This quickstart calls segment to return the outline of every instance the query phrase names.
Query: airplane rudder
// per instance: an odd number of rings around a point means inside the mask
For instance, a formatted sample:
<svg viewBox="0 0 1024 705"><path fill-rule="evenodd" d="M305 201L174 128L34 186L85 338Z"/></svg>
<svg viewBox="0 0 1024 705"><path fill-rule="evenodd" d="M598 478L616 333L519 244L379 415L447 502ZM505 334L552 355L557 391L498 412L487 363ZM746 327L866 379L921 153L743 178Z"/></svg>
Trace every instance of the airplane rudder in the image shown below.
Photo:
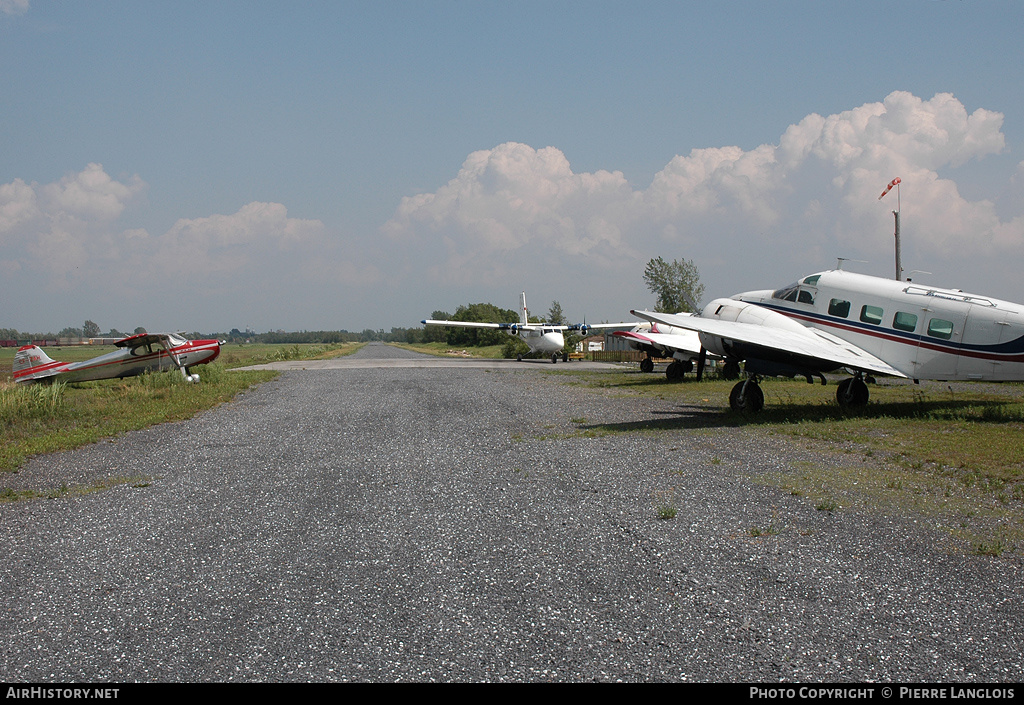
<svg viewBox="0 0 1024 705"><path fill-rule="evenodd" d="M54 362L42 349L34 345L25 345L18 349L12 364L12 373L16 373L20 371L47 364Z"/></svg>

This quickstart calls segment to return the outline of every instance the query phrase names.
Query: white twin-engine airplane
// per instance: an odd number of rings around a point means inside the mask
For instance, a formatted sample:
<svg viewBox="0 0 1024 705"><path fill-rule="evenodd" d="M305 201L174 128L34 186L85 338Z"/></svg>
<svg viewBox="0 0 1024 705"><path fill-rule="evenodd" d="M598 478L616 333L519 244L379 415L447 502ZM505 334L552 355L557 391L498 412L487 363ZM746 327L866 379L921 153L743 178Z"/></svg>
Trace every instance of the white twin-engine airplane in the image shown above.
<svg viewBox="0 0 1024 705"><path fill-rule="evenodd" d="M758 382L762 376L805 376L810 383L816 375L825 384L823 373L845 368L855 375L839 383L836 397L840 405L853 407L867 404L869 393L863 377L878 374L914 379L1024 381L1024 306L964 292L835 270L811 275L783 289L752 291L713 301L695 316L632 311L634 315L652 322L695 331L699 337L698 380L707 354L717 354L729 364L745 361L746 379L734 386L729 405L737 411L757 411L763 407L764 397Z"/></svg>
<svg viewBox="0 0 1024 705"><path fill-rule="evenodd" d="M36 345L25 345L17 351L12 368L14 382L47 382L58 381L75 382L136 376L145 372L178 368L188 382L199 382L199 375L190 372L190 368L213 361L219 355L221 342L217 340L189 340L172 333L140 334L127 337L114 343L119 349L89 360L71 363L54 361Z"/></svg>
<svg viewBox="0 0 1024 705"><path fill-rule="evenodd" d="M559 325L544 323L529 323L525 291L520 297L520 321L516 323L503 323L471 322L444 320L423 320L422 324L456 327L487 328L503 330L510 335L520 337L529 347L531 353L539 353L545 357L549 355L553 364L560 358L568 362L568 355L565 351L564 330L580 330L583 335L594 326L582 325ZM516 358L521 362L523 357L520 353Z"/></svg>

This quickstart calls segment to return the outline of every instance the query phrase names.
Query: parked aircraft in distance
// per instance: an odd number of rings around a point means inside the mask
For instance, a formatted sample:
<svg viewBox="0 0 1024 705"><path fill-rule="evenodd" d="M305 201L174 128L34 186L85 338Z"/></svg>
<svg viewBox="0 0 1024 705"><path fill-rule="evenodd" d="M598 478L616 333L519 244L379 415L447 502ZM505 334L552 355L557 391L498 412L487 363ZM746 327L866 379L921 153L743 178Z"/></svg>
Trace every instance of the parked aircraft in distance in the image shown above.
<svg viewBox="0 0 1024 705"><path fill-rule="evenodd" d="M199 375L190 372L190 368L213 361L219 355L221 340L188 340L176 334L167 333L153 334L144 333L127 337L116 342L118 350L84 361L71 363L54 361L36 345L25 345L16 352L12 368L14 382L45 382L60 381L75 382L135 376L145 372L178 368L188 382L199 382Z"/></svg>
<svg viewBox="0 0 1024 705"><path fill-rule="evenodd" d="M545 357L549 355L553 364L560 358L568 362L568 355L565 351L564 330L578 330L582 335L586 335L588 331L595 328L618 327L630 327L636 325L627 323L619 324L605 324L589 325L585 324L567 325L558 325L546 323L529 323L525 291L520 296L520 321L516 323L499 323L440 320L422 320L422 324L456 327L487 328L503 330L510 335L520 337L529 347L531 353L538 353ZM517 355L518 360L522 361L522 355Z"/></svg>
<svg viewBox="0 0 1024 705"><path fill-rule="evenodd" d="M695 360L699 366L701 375L703 371L703 363L700 358L701 344L698 334L692 330L655 322L648 325L636 326L631 331L616 331L612 334L627 340L631 347L646 353L647 357L640 362L641 371L647 373L652 372L654 368L653 356L673 358L666 370L666 376L669 381L680 381L684 374L693 371ZM693 316L688 313L680 313L675 316Z"/></svg>
<svg viewBox="0 0 1024 705"><path fill-rule="evenodd" d="M823 373L845 368L854 374L839 384L836 397L840 405L854 407L866 404L869 396L865 375L881 374L920 380L1024 380L1024 306L966 292L836 270L809 275L782 289L753 291L711 301L699 315L685 316L633 310L636 317L697 332L699 339L698 379L707 353L721 355L727 364L745 361L746 379L736 384L729 397L734 410L758 411L765 401L758 382L762 376L805 376L810 383L816 375L825 384Z"/></svg>

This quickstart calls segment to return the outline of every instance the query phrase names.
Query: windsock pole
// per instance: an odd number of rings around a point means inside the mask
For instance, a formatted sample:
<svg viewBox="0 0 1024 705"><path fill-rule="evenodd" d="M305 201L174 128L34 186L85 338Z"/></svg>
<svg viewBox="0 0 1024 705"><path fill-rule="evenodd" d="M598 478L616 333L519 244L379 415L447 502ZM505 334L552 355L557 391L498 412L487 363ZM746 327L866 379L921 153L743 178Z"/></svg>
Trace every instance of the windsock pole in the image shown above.
<svg viewBox="0 0 1024 705"><path fill-rule="evenodd" d="M898 282L902 280L901 252L900 235L900 205L901 207L899 185L901 181L900 177L896 177L887 186L878 198L880 200L895 186L897 190L897 209L893 211L895 223L894 237L895 249L895 278Z"/></svg>

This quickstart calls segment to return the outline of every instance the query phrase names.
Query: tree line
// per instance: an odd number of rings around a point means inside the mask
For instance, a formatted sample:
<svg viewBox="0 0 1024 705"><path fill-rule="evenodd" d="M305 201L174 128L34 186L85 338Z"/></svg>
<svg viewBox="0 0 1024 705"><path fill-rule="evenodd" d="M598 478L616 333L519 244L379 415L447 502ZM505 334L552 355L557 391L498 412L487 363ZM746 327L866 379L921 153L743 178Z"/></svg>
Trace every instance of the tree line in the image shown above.
<svg viewBox="0 0 1024 705"><path fill-rule="evenodd" d="M427 325L413 328L393 327L388 331L384 329L365 329L359 332L343 330L287 332L280 330L262 333L234 328L226 332L191 332L184 334L190 338L215 338L236 343L250 342L267 343L306 343L325 344L351 342L383 342L420 343L443 342L453 347L473 347L509 344L509 337L502 331L495 329L455 328ZM671 313L696 311L704 291L704 285L700 283L697 268L692 261L683 259L669 262L658 256L648 262L643 276L648 288L656 297L654 310ZM93 320L86 320L81 328L67 327L56 334L20 332L12 328L0 328L0 340L14 340L19 341L68 338L121 338L148 331L139 326L130 334L112 328L105 334ZM497 307L489 303L477 303L459 306L454 313L434 310L430 319L501 323L516 323L520 319L516 311ZM544 321L556 325L567 324L560 302L553 301ZM530 322L542 322L539 318L531 317Z"/></svg>

